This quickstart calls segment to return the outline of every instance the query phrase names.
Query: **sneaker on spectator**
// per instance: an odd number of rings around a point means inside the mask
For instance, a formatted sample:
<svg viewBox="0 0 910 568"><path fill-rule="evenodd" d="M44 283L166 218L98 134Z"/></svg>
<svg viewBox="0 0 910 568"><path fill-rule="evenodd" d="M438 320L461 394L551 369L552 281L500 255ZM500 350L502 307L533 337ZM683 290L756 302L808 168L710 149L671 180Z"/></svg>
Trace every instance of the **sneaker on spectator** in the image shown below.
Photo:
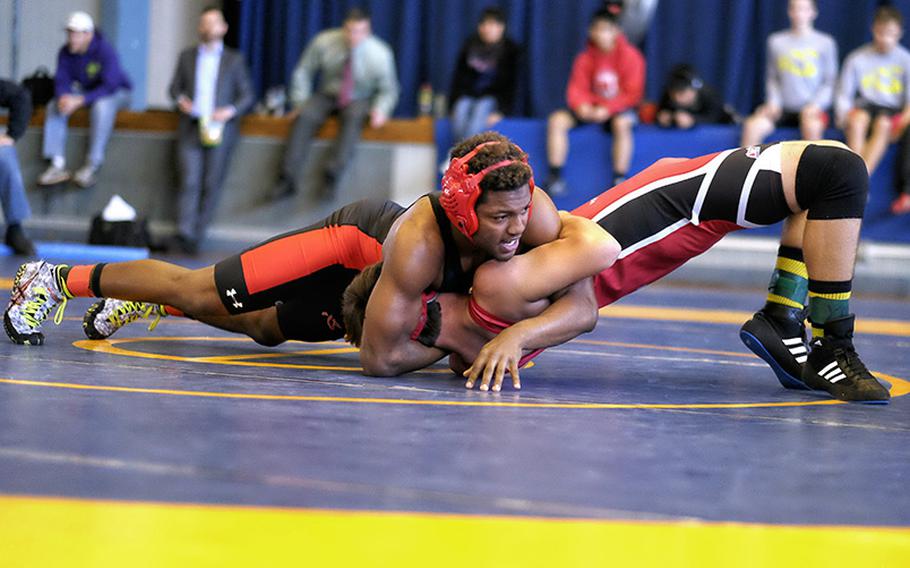
<svg viewBox="0 0 910 568"><path fill-rule="evenodd" d="M894 215L901 215L905 214L910 213L910 193L904 193L899 197L891 203L891 213Z"/></svg>
<svg viewBox="0 0 910 568"><path fill-rule="evenodd" d="M275 201L290 198L297 194L297 187L294 179L285 175L281 175L271 191L271 198Z"/></svg>
<svg viewBox="0 0 910 568"><path fill-rule="evenodd" d="M331 201L335 199L337 193L338 179L338 175L332 168L327 168L323 173L323 183L318 192L319 199L325 202Z"/></svg>
<svg viewBox="0 0 910 568"><path fill-rule="evenodd" d="M95 185L97 182L96 172L97 174L97 168L89 164L86 164L76 172L73 178L75 183L80 187L85 188L89 188Z"/></svg>
<svg viewBox="0 0 910 568"><path fill-rule="evenodd" d="M568 186L563 177L550 177L547 182L544 188L547 194L553 197L565 195L568 191Z"/></svg>
<svg viewBox="0 0 910 568"><path fill-rule="evenodd" d="M50 186L60 184L68 181L71 179L71 175L66 169L57 167L51 164L39 177L37 183L42 186Z"/></svg>
<svg viewBox="0 0 910 568"><path fill-rule="evenodd" d="M36 252L34 245L29 238L25 234L20 224L13 224L8 226L5 236L5 244L11 248L16 255L25 256L34 256Z"/></svg>

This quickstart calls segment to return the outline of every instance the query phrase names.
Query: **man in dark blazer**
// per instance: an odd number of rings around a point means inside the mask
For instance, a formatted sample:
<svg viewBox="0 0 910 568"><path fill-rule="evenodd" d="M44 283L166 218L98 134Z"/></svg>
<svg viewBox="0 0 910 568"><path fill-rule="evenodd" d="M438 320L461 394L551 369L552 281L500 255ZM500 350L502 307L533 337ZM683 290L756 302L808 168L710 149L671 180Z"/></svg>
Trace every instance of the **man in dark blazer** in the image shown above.
<svg viewBox="0 0 910 568"><path fill-rule="evenodd" d="M229 161L239 133L239 119L254 103L255 97L247 66L240 52L223 46L223 38L229 28L219 8L206 8L201 15L198 29L200 44L182 51L169 91L180 112L178 131L178 163L181 187L178 202L177 234L172 249L189 254L195 254L215 213L222 188L228 171Z"/></svg>

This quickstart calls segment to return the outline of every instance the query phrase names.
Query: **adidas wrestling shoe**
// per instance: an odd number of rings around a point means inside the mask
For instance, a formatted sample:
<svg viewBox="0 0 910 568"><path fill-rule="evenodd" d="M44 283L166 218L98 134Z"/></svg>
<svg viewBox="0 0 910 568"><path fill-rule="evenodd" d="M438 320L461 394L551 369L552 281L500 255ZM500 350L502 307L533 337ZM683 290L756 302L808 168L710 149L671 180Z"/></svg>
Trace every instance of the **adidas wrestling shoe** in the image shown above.
<svg viewBox="0 0 910 568"><path fill-rule="evenodd" d="M805 384L813 389L826 391L839 400L877 404L887 404L890 399L890 393L868 370L856 352L852 341L855 315L844 317L824 323L824 336L812 339L811 352L803 370L802 379Z"/></svg>
<svg viewBox="0 0 910 568"><path fill-rule="evenodd" d="M105 298L96 302L89 307L83 319L83 331L88 338L95 340L105 339L109 337L122 327L140 319L153 319L148 328L149 331L153 331L162 317L167 315L162 305L150 303Z"/></svg>
<svg viewBox="0 0 910 568"><path fill-rule="evenodd" d="M808 357L808 346L805 327L806 310L794 308L771 302L768 303L740 328L740 338L749 349L770 365L781 384L786 388L808 390L802 379L803 367Z"/></svg>
<svg viewBox="0 0 910 568"><path fill-rule="evenodd" d="M66 265L53 265L43 261L24 263L19 268L12 287L10 301L4 315L4 327L7 334L14 343L26 345L42 345L45 337L41 331L41 326L55 306L59 306L53 321L58 324L62 321L63 313L69 297L61 283L60 272Z"/></svg>

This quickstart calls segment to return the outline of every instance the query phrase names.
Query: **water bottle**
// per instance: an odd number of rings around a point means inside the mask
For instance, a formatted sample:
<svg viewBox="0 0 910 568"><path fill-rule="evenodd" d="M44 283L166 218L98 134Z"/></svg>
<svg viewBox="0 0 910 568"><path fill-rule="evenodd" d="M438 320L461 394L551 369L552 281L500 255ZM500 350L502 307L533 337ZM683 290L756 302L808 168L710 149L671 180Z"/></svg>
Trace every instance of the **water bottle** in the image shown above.
<svg viewBox="0 0 910 568"><path fill-rule="evenodd" d="M433 109L433 91L432 86L428 83L423 83L420 87L418 93L418 110L420 116L426 116L430 115Z"/></svg>

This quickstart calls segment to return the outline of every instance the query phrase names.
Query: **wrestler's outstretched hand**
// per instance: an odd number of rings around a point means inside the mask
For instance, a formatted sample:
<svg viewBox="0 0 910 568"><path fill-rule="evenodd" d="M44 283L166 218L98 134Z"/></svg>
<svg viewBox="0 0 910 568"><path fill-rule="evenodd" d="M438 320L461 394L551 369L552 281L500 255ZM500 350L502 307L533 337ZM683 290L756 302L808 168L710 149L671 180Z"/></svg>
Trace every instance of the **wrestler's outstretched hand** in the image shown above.
<svg viewBox="0 0 910 568"><path fill-rule="evenodd" d="M467 378L465 387L471 389L480 377L480 390L484 391L491 390L497 392L501 390L502 383L506 370L511 374L514 389L521 389L518 364L522 356L522 350L519 334L510 332L511 328L508 328L491 340L483 347L471 366L462 375Z"/></svg>

